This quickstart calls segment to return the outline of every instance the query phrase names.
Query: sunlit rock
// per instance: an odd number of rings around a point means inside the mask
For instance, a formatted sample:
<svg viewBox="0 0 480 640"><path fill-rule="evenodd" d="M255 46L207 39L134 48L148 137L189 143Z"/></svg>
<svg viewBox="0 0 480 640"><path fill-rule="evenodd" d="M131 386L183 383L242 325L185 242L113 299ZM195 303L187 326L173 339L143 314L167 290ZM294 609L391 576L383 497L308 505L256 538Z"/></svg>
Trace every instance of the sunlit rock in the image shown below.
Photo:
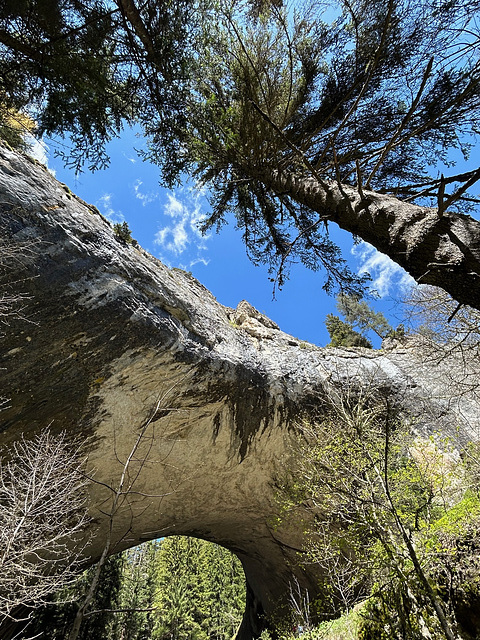
<svg viewBox="0 0 480 640"><path fill-rule="evenodd" d="M413 418L419 431L452 433L459 429L465 438L477 433L478 408L473 395L451 393L451 365L425 363L417 350L400 345L387 352L361 349L321 349L288 335L243 300L235 310L222 306L194 277L179 270L171 270L137 246L122 242L94 207L85 204L36 163L1 146L0 151L0 227L3 238L17 253L2 266L2 286L28 295L20 318L13 317L2 329L1 396L10 398L8 407L0 415L0 443L4 445L49 427L88 438L91 485L92 538L88 551L95 560L105 544L113 489L117 489L129 455L138 444L127 470L127 492L113 518L114 549L121 550L147 540L173 534L196 536L229 547L242 560L247 580L247 607L239 638L257 638L267 618L286 602L293 575L315 595L315 569L300 567L303 523L288 520L278 527L275 483L288 460L289 439L301 417L318 412L325 385L376 384Z"/></svg>

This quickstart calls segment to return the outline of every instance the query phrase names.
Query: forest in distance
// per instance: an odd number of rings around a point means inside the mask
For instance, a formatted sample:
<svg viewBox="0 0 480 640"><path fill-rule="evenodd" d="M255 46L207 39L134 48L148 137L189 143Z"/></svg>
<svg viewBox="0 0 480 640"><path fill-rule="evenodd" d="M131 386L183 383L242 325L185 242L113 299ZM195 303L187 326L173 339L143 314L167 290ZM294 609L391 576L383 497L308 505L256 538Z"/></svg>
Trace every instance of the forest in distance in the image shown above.
<svg viewBox="0 0 480 640"><path fill-rule="evenodd" d="M168 638L179 640L226 640L233 637L242 617L245 605L245 588L243 571L238 560L229 552L217 545L193 538L176 536L145 544L109 558L91 605L91 614L85 620L78 638L82 639L101 638L107 640L149 640ZM35 618L28 630L27 637L36 636L60 640L67 637L75 614L75 606L92 574L91 570L85 573L73 589L57 594L50 604L35 612Z"/></svg>
<svg viewBox="0 0 480 640"><path fill-rule="evenodd" d="M460 371L447 402L462 394L479 405L480 250L478 137L480 133L480 0L339 0L335 2L262 0L5 0L0 7L0 140L7 149L29 154L34 139L57 139L56 153L76 175L108 166L108 144L129 127L138 127L145 141L139 156L157 168L161 185L172 190L190 179L207 195L209 212L195 219L197 232L207 234L233 222L253 263L267 268L274 291L282 289L299 264L319 274L324 292L335 298L337 311L324 319L332 347L362 355L381 343L384 350L411 349L425 368ZM80 539L90 520L82 441L46 429L0 449L0 636L22 640L229 640L251 615L254 640L479 640L480 632L480 443L443 433L418 434L415 419L399 411L392 399L365 380L364 387L326 385L318 419L299 417L289 444L289 465L274 480L277 515L271 529L289 522L302 523L305 543L298 553L299 566L316 566L319 577L315 596L294 579L286 586L287 600L268 616L244 608L251 598L240 561L225 548L196 538L169 536L117 554L111 533L117 508L130 488L127 473L150 422L143 424L112 496L110 525L99 561L84 571L83 546L72 552L68 541ZM415 280L401 308L400 324L376 310L369 274L354 269L333 237L333 225L390 258ZM28 323L21 280L0 291L0 345L11 321ZM3 277L17 260L11 237L0 227L0 272ZM138 246L126 221L105 221L122 247ZM10 400L0 388L0 419ZM302 342L298 351L317 348Z"/></svg>

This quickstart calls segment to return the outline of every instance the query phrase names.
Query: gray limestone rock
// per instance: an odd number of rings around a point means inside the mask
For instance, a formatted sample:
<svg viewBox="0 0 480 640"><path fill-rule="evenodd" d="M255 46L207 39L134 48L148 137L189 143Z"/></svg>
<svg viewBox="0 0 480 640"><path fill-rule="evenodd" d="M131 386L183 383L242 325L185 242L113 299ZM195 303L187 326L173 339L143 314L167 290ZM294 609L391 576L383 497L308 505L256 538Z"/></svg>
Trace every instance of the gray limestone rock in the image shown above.
<svg viewBox="0 0 480 640"><path fill-rule="evenodd" d="M17 250L15 257L2 262L0 287L23 292L30 297L24 304L23 319L12 318L2 331L2 396L10 398L9 406L0 415L0 444L6 445L47 427L90 438L88 467L95 480L91 485L92 539L88 549L92 559L98 558L104 544L110 493L106 486L117 487L126 460L143 426L149 426L129 472L137 475L131 495L126 496L114 520L115 549L120 550L154 538L175 534L196 536L229 547L242 561L247 581L247 608L238 638L257 638L267 618L286 600L293 576L315 593L315 571L299 567L303 524L293 521L274 526L277 509L274 484L288 458L290 436L302 415L317 411L325 386L373 384L389 393L423 432L459 430L464 438L475 436L479 425L476 395L452 393L452 366L448 363L428 363L407 343L387 351L317 348L288 335L243 300L235 311L222 306L195 278L177 269L169 269L142 249L120 241L107 221L29 158L0 146L0 230L4 242Z"/></svg>

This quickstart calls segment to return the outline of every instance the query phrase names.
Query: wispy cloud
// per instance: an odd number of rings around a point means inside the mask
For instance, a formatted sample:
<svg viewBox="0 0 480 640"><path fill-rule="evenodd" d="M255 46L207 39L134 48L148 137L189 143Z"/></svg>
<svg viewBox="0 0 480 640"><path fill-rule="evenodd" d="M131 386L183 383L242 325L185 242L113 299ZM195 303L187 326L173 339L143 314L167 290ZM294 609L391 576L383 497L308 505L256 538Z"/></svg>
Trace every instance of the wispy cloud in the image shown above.
<svg viewBox="0 0 480 640"><path fill-rule="evenodd" d="M49 152L49 148L43 139L39 139L34 136L30 134L27 134L25 139L28 145L28 154L42 164L48 169L51 174L55 176L55 170L48 167Z"/></svg>
<svg viewBox="0 0 480 640"><path fill-rule="evenodd" d="M209 264L210 260L206 258L200 256L195 259L191 261L190 260L189 266L192 267L196 264L202 264L205 266L207 266Z"/></svg>
<svg viewBox="0 0 480 640"><path fill-rule="evenodd" d="M386 296L394 292L395 289L403 290L410 287L414 282L413 278L387 256L377 251L374 247L367 243L362 242L352 248L352 254L357 258L359 265L358 273L363 273L368 272L372 278L371 288L376 290L381 297Z"/></svg>
<svg viewBox="0 0 480 640"><path fill-rule="evenodd" d="M189 193L182 192L182 199L175 193L167 193L167 201L164 205L164 215L170 219L168 223L159 229L155 235L154 243L168 255L162 255L162 259L168 263L172 261L172 258L178 259L183 253L192 251L196 254L182 256L182 260L189 259L189 267L199 263L207 265L209 261L205 256L200 254L207 249L206 243L207 237L200 232L199 226L205 216L201 210L200 193L193 191Z"/></svg>
<svg viewBox="0 0 480 640"><path fill-rule="evenodd" d="M158 193L152 192L144 193L141 189L143 182L139 179L137 179L133 186L136 198L140 200L143 206L150 204L158 198Z"/></svg>
<svg viewBox="0 0 480 640"><path fill-rule="evenodd" d="M125 219L121 211L117 211L113 208L112 204L112 200L113 196L111 193L104 193L101 197L95 204L102 214L113 223L121 223L125 221Z"/></svg>

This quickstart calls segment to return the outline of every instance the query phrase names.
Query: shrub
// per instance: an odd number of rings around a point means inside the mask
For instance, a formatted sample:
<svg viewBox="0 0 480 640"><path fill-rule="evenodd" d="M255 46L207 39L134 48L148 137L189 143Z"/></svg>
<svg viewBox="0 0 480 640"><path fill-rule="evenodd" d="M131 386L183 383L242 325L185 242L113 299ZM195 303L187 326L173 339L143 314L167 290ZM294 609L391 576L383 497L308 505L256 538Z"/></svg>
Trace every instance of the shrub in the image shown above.
<svg viewBox="0 0 480 640"><path fill-rule="evenodd" d="M133 240L131 235L131 231L126 220L122 223L115 223L113 228L115 236L120 240L127 244L131 244Z"/></svg>

